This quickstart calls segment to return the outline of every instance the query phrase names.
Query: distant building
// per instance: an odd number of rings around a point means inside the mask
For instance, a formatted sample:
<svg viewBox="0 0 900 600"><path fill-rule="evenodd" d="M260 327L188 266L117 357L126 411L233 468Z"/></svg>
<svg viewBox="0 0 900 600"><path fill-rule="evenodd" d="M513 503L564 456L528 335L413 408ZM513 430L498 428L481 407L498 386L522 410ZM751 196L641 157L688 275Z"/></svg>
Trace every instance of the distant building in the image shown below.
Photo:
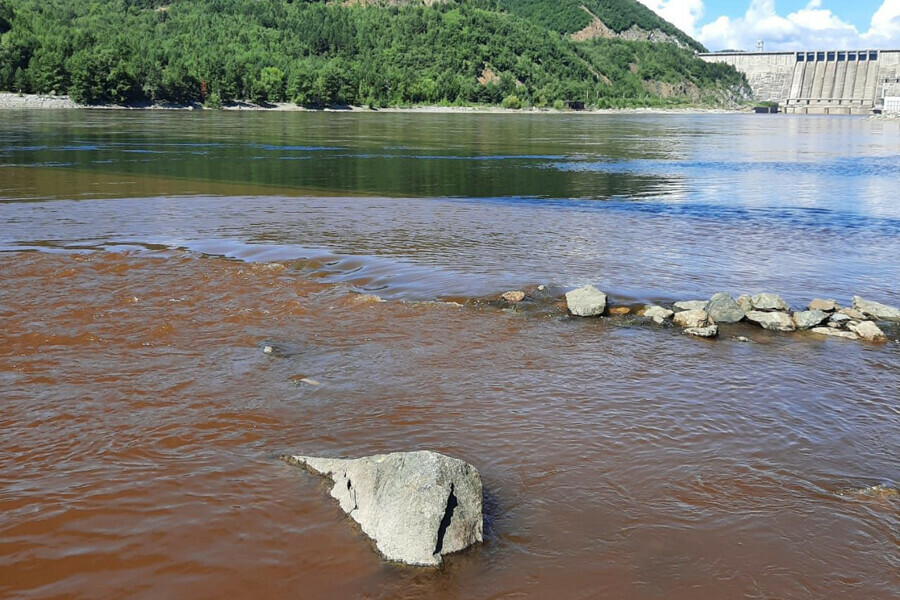
<svg viewBox="0 0 900 600"><path fill-rule="evenodd" d="M890 96L884 98L884 109L883 109L885 113L893 113L900 114L900 96Z"/></svg>

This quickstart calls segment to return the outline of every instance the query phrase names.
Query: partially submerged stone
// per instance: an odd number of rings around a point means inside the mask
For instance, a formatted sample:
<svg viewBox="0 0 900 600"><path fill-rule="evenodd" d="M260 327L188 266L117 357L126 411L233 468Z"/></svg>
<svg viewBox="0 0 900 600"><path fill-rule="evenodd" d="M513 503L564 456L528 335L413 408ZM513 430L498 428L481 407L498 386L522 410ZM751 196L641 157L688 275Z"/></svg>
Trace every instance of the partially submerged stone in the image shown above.
<svg viewBox="0 0 900 600"><path fill-rule="evenodd" d="M444 555L460 551L483 540L482 483L479 473L473 466L463 461L430 451L385 454L355 459L334 459L292 455L287 460L335 481L330 495L339 501L341 507L375 543L378 549L387 559L412 565L439 566Z"/></svg>
<svg viewBox="0 0 900 600"><path fill-rule="evenodd" d="M854 497L860 499L874 499L879 500L900 499L900 489L883 484L879 484L858 489L844 490L838 494L846 497Z"/></svg>
<svg viewBox="0 0 900 600"><path fill-rule="evenodd" d="M620 306L618 307L614 307L609 309L609 313L612 315L626 315L630 313L631 309L626 306Z"/></svg>
<svg viewBox="0 0 900 600"><path fill-rule="evenodd" d="M858 335L852 332L835 329L828 327L818 327L811 329L812 333L826 336L835 337L852 340L858 340Z"/></svg>
<svg viewBox="0 0 900 600"><path fill-rule="evenodd" d="M883 342L887 341L887 337L881 329L872 321L864 321L857 323L848 325L848 329L852 332L858 335L861 339L872 342Z"/></svg>
<svg viewBox="0 0 900 600"><path fill-rule="evenodd" d="M829 322L841 326L845 325L851 321L851 317L845 314L841 313L835 313L829 318Z"/></svg>
<svg viewBox="0 0 900 600"><path fill-rule="evenodd" d="M801 330L808 329L818 326L828 318L828 314L821 310L811 310L807 311L794 312L793 319L796 328Z"/></svg>
<svg viewBox="0 0 900 600"><path fill-rule="evenodd" d="M566 293L566 301L569 312L575 316L588 317L598 316L602 315L606 308L607 300L607 295L591 285L587 285L583 287Z"/></svg>
<svg viewBox="0 0 900 600"><path fill-rule="evenodd" d="M832 299L826 300L816 298L811 301L808 307L811 312L817 310L825 312L836 312L840 307L836 301Z"/></svg>
<svg viewBox="0 0 900 600"><path fill-rule="evenodd" d="M671 318L675 314L674 311L658 306L652 305L654 306L648 306L643 312L643 316L651 319L658 324L663 324L666 320Z"/></svg>
<svg viewBox="0 0 900 600"><path fill-rule="evenodd" d="M748 320L757 324L767 330L787 332L794 331L796 327L793 320L789 314L784 312L774 312L752 311L746 314Z"/></svg>
<svg viewBox="0 0 900 600"><path fill-rule="evenodd" d="M708 301L700 300L694 301L682 301L674 303L674 308L678 311L682 311L705 310Z"/></svg>
<svg viewBox="0 0 900 600"><path fill-rule="evenodd" d="M502 294L501 298L506 301L512 303L518 303L524 300L526 294L522 291L517 290L513 291L508 291Z"/></svg>
<svg viewBox="0 0 900 600"><path fill-rule="evenodd" d="M691 327L683 329L683 334L684 334L696 337L707 338L714 338L718 336L718 326L714 324L704 327Z"/></svg>
<svg viewBox="0 0 900 600"><path fill-rule="evenodd" d="M869 318L862 312L852 308L841 308L837 313L848 317L852 320L859 321L863 321Z"/></svg>
<svg viewBox="0 0 900 600"><path fill-rule="evenodd" d="M785 311L789 310L787 303L779 296L777 294L767 293L763 293L752 296L751 300L752 306L755 311Z"/></svg>
<svg viewBox="0 0 900 600"><path fill-rule="evenodd" d="M705 306L705 309L711 319L717 323L736 323L741 321L745 318L745 313L731 295L724 292L719 292L714 295Z"/></svg>
<svg viewBox="0 0 900 600"><path fill-rule="evenodd" d="M701 328L710 325L709 315L705 310L699 309L694 309L675 313L673 319L676 324L684 328Z"/></svg>
<svg viewBox="0 0 900 600"><path fill-rule="evenodd" d="M900 308L890 306L876 302L866 300L858 296L853 296L852 300L853 308L877 320L896 321L900 322Z"/></svg>

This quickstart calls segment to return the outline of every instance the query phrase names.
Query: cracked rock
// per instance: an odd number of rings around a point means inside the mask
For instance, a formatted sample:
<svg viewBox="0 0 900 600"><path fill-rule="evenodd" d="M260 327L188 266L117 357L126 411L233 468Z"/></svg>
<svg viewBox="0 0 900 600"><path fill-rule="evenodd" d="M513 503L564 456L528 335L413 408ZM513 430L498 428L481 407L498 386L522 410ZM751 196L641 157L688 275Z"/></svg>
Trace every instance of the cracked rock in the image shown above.
<svg viewBox="0 0 900 600"><path fill-rule="evenodd" d="M439 566L444 555L460 551L483 540L482 485L480 474L473 466L463 461L430 451L392 453L354 459L335 459L300 456L285 457L287 461L329 478L335 483L330 494L339 502L341 509L349 515L374 542L380 553L389 560L420 566Z"/></svg>

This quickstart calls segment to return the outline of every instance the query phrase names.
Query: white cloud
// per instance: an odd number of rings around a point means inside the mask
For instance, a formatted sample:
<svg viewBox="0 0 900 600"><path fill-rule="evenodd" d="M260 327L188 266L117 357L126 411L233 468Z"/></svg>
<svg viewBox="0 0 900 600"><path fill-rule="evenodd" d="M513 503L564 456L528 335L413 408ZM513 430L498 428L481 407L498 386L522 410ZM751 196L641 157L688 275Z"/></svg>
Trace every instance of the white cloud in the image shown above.
<svg viewBox="0 0 900 600"><path fill-rule="evenodd" d="M721 16L705 24L701 24L705 9L703 0L639 0L644 4L713 50L730 49L754 50L758 40L762 40L767 50L887 48L900 47L900 0L885 0L872 17L869 31L862 32L828 8L822 7L830 0L810 0L804 8L786 15L778 14L775 0L751 0L744 16L736 18Z"/></svg>
<svg viewBox="0 0 900 600"><path fill-rule="evenodd" d="M638 0L662 17L689 35L693 36L697 35L697 25L704 13L704 0Z"/></svg>

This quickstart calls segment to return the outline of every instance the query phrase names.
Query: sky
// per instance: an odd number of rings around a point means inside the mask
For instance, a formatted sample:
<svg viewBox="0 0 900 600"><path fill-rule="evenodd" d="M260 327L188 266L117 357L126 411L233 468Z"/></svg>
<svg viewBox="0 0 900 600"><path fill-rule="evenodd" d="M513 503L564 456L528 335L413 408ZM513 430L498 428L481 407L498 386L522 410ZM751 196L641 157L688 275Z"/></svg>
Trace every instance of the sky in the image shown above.
<svg viewBox="0 0 900 600"><path fill-rule="evenodd" d="M900 49L900 0L638 0L714 51L726 49L755 50L758 40L763 40L766 50L873 49Z"/></svg>

